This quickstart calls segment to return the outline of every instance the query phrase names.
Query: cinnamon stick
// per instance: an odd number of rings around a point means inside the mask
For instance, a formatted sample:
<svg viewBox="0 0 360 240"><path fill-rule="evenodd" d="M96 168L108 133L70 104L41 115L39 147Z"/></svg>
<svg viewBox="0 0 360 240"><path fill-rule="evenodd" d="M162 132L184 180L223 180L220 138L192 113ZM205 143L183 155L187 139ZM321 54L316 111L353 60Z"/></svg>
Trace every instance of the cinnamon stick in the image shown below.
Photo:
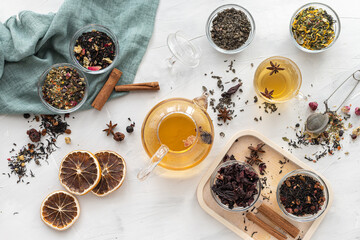
<svg viewBox="0 0 360 240"><path fill-rule="evenodd" d="M264 204L260 204L262 205L258 208L258 211L268 218L271 222L277 226L282 229L289 234L294 238L300 233L300 230L289 222L284 218L277 213L268 206Z"/></svg>
<svg viewBox="0 0 360 240"><path fill-rule="evenodd" d="M120 92L125 91L129 91L146 90L160 90L160 87L158 82L149 82L145 83L139 83L124 85L115 86L115 91Z"/></svg>
<svg viewBox="0 0 360 240"><path fill-rule="evenodd" d="M254 214L252 212L248 212L246 215L247 218L262 228L270 234L280 240L285 240L288 238L283 234L266 223L264 222L260 219Z"/></svg>
<svg viewBox="0 0 360 240"><path fill-rule="evenodd" d="M115 86L119 80L122 74L123 73L119 70L115 68L114 68L110 74L108 79L98 94L95 99L92 103L92 107L100 111L105 104L114 89Z"/></svg>

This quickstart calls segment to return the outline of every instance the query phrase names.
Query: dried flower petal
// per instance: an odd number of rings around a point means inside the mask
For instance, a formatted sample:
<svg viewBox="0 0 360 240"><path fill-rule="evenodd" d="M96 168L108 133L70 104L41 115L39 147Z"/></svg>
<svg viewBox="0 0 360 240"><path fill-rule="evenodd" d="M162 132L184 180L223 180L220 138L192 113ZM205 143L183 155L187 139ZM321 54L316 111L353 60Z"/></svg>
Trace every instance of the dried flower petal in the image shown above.
<svg viewBox="0 0 360 240"><path fill-rule="evenodd" d="M360 108L358 107L356 107L355 110L355 114L358 116L360 116Z"/></svg>
<svg viewBox="0 0 360 240"><path fill-rule="evenodd" d="M348 106L343 106L341 109L342 112L348 114L350 112L351 108Z"/></svg>
<svg viewBox="0 0 360 240"><path fill-rule="evenodd" d="M318 103L316 102L311 102L310 101L309 106L312 111L315 111L317 109L318 105Z"/></svg>

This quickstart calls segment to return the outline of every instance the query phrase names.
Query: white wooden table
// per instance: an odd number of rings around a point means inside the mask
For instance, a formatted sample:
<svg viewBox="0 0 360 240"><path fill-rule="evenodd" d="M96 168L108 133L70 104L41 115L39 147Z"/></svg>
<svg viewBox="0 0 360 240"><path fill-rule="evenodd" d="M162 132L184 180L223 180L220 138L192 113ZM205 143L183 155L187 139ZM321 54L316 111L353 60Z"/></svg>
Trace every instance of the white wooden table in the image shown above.
<svg viewBox="0 0 360 240"><path fill-rule="evenodd" d="M153 36L134 82L151 81L160 81L161 91L154 93L133 93L107 103L103 111L90 110L73 114L76 118L70 121L72 145L61 144L61 148L50 157L49 165L31 167L36 176L29 185L16 184L16 178L0 175L0 239L88 239L201 239L212 240L239 239L236 235L205 213L197 203L195 191L201 176L233 133L245 129L255 129L287 149L287 144L282 140L283 136L294 137L293 129L289 128L299 122L298 115L304 119L310 112L306 102L293 101L278 106L280 114L266 114L253 103L254 92L252 82L256 66L267 57L279 55L291 58L299 65L303 75L302 92L312 95L310 99L320 102L343 80L354 70L360 67L360 2L356 0L340 1L324 1L336 10L341 19L342 29L340 37L332 49L321 54L307 54L297 49L291 41L289 34L289 22L294 10L308 2L303 0L293 1L282 0L266 1L254 0L250 1L184 0L162 0L159 7ZM201 94L203 85L216 89L216 81L203 75L212 71L230 79L235 75L244 81L242 98L235 109L246 109L228 126L216 127L216 137L214 146L209 156L198 166L191 171L177 174L159 169L156 174L145 182L140 182L135 178L138 171L144 164L147 156L141 145L140 129L143 118L153 105L162 100L175 96L193 98ZM86 149L92 151L110 149L118 152L125 158L128 168L128 175L122 187L110 196L102 199L90 194L78 198L81 205L81 215L77 223L70 229L64 232L56 232L43 224L39 216L39 207L45 196L55 190L62 189L57 176L59 163L64 155L74 149ZM313 238L317 240L351 240L360 239L360 179L359 142L346 137L343 143L343 150L314 164L302 158L308 149L294 151L295 155L320 172L331 182L334 192L334 204ZM250 10L255 20L257 29L254 41L244 52L234 56L228 56L218 53L208 44L204 30L207 17L216 7L226 3L237 3ZM172 72L167 69L163 60L171 55L166 46L166 36L181 29L203 50L200 66L195 69L182 69ZM20 146L27 142L25 131L30 127L22 116L0 116L0 134L2 138L0 148L0 172L8 172L7 160L13 141ZM23 10L31 10L42 13L56 12L63 0L14 0L0 2L0 18L1 22ZM122 143L118 143L106 137L102 130L109 120L117 122L124 131L129 116L136 122L135 132ZM236 75L224 73L228 65L224 60L235 60ZM349 102L360 107L360 88ZM353 116L351 120L355 126L360 125L360 117ZM254 122L253 117L263 117L262 122ZM223 138L219 137L221 130L227 135ZM247 98L250 104L243 105ZM214 120L216 114L210 113ZM350 152L348 156L343 153Z"/></svg>

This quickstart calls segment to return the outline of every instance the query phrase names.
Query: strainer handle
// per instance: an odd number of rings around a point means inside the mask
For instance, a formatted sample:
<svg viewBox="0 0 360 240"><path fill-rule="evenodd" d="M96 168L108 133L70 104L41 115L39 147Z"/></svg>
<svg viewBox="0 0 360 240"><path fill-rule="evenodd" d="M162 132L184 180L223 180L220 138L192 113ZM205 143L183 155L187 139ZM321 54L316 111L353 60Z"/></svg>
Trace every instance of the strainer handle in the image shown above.
<svg viewBox="0 0 360 240"><path fill-rule="evenodd" d="M151 158L150 161L147 166L140 170L138 174L137 173L137 178L141 181L145 180L148 176L155 168L165 156L169 151L169 148L165 145L163 143Z"/></svg>

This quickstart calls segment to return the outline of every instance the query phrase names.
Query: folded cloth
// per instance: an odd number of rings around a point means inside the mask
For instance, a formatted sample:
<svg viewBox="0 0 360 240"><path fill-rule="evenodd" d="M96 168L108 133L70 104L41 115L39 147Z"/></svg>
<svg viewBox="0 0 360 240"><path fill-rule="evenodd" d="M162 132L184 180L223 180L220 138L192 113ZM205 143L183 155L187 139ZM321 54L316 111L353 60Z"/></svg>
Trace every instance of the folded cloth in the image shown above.
<svg viewBox="0 0 360 240"><path fill-rule="evenodd" d="M56 63L72 62L69 51L69 45L74 33L82 27L91 24L98 24L107 27L117 36L119 43L119 56L115 66L123 72L121 79L118 84L128 84L133 82L136 72L144 54L153 31L154 22L159 0L108 0L104 1L94 0L66 0L56 14L52 13L45 15L27 11L22 12L17 16L13 16L4 23L0 23L0 114L26 113L51 114L51 112L42 104L38 95L37 84L42 73ZM87 74L89 85L89 95L86 102L80 109L89 109L92 102L108 77L109 73L94 75ZM111 97L118 97L124 94L114 92Z"/></svg>

